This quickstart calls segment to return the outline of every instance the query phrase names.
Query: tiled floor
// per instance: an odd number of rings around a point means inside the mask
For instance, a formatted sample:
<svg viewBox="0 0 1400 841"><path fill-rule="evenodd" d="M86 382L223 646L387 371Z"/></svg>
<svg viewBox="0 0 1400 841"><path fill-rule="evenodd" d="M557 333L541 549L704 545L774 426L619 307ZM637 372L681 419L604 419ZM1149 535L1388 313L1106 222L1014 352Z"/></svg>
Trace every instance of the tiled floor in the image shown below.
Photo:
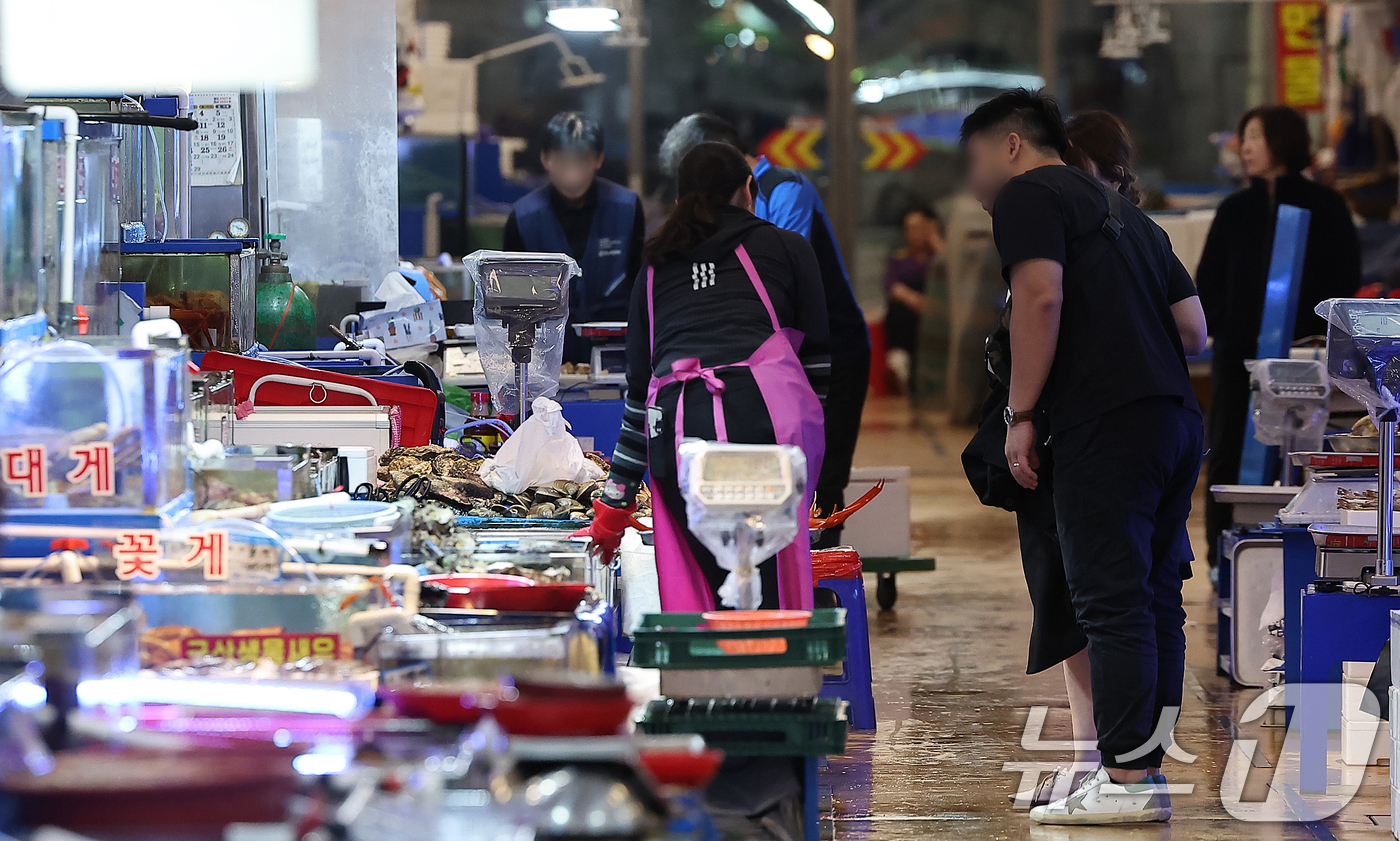
<svg viewBox="0 0 1400 841"><path fill-rule="evenodd" d="M1012 768L1035 762L1057 765L1070 758L1063 752L1023 749L1023 733L1032 706L1050 706L1041 740L1069 739L1063 681L1057 670L1030 677L1024 675L1030 608L1017 552L1013 515L979 505L967 486L957 458L972 430L948 428L936 414L917 423L899 400L883 400L870 406L857 458L857 465L911 464L912 512L916 554L937 556L938 571L901 575L898 604L893 612L870 614L878 724L873 734L854 734L847 756L835 761L824 778L833 787L835 820L829 825L838 839L1180 839L1344 839L1388 837L1390 808L1386 767L1368 769L1356 797L1335 817L1315 823L1261 823L1236 820L1222 805L1219 790L1235 732L1260 742L1242 800L1263 798L1272 776L1283 731L1235 724L1257 692L1233 689L1214 667L1215 606L1202 560L1187 587L1189 649L1184 712L1175 734L1180 746L1198 758L1191 764L1169 760L1165 772L1172 783L1193 786L1191 793L1174 795L1175 817L1170 824L1128 829L1067 829L1034 826L1007 801L1020 776ZM1193 536L1200 558L1204 538L1198 516ZM1276 795L1294 796L1289 788L1277 784Z"/></svg>

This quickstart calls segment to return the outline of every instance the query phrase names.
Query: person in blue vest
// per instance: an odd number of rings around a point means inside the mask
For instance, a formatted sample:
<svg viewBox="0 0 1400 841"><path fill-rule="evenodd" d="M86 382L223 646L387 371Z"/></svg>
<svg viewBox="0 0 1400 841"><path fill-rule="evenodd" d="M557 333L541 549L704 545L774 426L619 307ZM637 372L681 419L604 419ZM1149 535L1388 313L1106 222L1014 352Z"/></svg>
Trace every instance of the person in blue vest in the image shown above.
<svg viewBox="0 0 1400 841"><path fill-rule="evenodd" d="M576 112L561 112L548 122L542 140L541 161L551 182L517 200L504 228L503 250L509 251L566 253L577 261L583 273L571 284L569 324L600 321L626 321L634 280L642 266L645 217L639 197L629 190L596 174L604 161L604 136L598 123ZM591 343L567 330L563 361L572 363L589 362Z"/></svg>
<svg viewBox="0 0 1400 841"><path fill-rule="evenodd" d="M730 144L745 154L751 166L757 188L755 216L781 228L801 234L810 241L819 263L829 320L831 363L828 398L825 405L826 451L815 494L816 505L824 517L843 505L868 387L871 362L871 342L864 314L857 302L830 220L818 191L810 180L798 172L773 165L765 156L754 156L734 125L712 114L695 113L681 119L669 130L660 147L661 169L673 177L686 154L702 141L715 141ZM840 545L840 528L828 529L813 547L826 548Z"/></svg>

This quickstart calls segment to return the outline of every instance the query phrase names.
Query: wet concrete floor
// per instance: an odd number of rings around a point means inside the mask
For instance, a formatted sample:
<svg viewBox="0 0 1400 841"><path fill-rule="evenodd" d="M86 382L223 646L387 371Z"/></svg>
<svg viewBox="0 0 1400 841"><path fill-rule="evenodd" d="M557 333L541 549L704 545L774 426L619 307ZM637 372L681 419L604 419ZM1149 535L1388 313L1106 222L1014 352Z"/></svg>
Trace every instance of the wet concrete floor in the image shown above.
<svg viewBox="0 0 1400 841"><path fill-rule="evenodd" d="M1190 794L1173 794L1174 820L1130 829L1037 827L1007 801L1024 768L1039 762L1048 770L1073 759L1067 751L1024 749L1023 736L1032 707L1050 707L1039 741L1070 739L1064 681L1058 669L1028 677L1025 672L1030 606L1019 561L1013 514L981 506L967 486L958 457L973 430L949 427L937 413L916 418L898 398L877 400L868 407L856 465L911 465L912 534L916 555L937 557L938 570L900 575L895 610L880 613L870 599L871 639L878 726L873 733L853 733L847 755L833 760L822 781L832 789L833 805L823 834L838 839L1044 839L1048 841L1127 839L1344 839L1389 837L1388 767L1368 768L1356 796L1335 817L1310 823L1238 821L1221 803L1220 786L1235 735L1260 741L1241 801L1265 797L1280 753L1282 730L1237 723L1259 690L1234 689L1215 669L1216 604L1206 574L1200 490L1192 522L1197 574L1186 586L1189 645L1184 706L1175 739L1195 762L1168 761L1164 771L1172 785L1191 786ZM1284 784L1274 781L1275 795L1297 796Z"/></svg>

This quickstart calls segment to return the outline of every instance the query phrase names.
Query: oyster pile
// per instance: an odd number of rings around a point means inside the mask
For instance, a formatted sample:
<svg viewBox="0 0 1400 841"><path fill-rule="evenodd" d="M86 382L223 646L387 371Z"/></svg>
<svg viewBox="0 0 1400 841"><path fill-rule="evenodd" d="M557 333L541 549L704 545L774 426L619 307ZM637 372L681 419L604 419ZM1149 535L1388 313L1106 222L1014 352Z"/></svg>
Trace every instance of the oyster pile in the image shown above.
<svg viewBox="0 0 1400 841"><path fill-rule="evenodd" d="M587 521L592 518L592 502L602 494L603 479L583 484L560 480L548 486L531 489L519 494L496 494L494 498L475 505L467 512L470 516L527 519Z"/></svg>
<svg viewBox="0 0 1400 841"><path fill-rule="evenodd" d="M427 484L427 490L432 496L464 509L475 505L478 501L490 498L496 493L482 481L477 473L482 460L469 458L448 448L436 445L413 447L398 447L387 450L379 459L378 480L395 488L402 488L412 479L422 477Z"/></svg>
<svg viewBox="0 0 1400 841"><path fill-rule="evenodd" d="M593 517L592 503L601 495L605 479L582 483L561 480L517 494L500 493L486 485L477 474L483 459L470 458L445 447L429 445L417 447L399 447L388 450L380 457L377 477L380 482L395 488L405 488L411 480L421 476L428 484L427 490L434 501L447 503L472 517L588 521ZM649 514L651 505L650 492L643 486L637 500L640 515ZM599 465L605 474L611 465L598 454L589 453L587 457ZM431 536L434 529L425 523L423 530Z"/></svg>

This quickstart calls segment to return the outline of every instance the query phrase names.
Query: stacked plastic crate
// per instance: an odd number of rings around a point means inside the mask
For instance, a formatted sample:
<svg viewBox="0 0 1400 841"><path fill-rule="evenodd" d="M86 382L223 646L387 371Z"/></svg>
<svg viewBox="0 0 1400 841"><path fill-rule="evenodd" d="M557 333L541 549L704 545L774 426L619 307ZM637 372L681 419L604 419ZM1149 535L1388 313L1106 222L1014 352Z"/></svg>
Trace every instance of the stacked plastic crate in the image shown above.
<svg viewBox="0 0 1400 841"><path fill-rule="evenodd" d="M845 700L819 697L825 668L843 663L846 652L846 610L840 608L815 610L803 628L712 630L702 614L678 613L646 614L634 631L633 665L661 669L661 699L650 702L638 726L648 734L694 733L702 735L708 745L732 756L794 757L807 759L807 814L810 834L815 837L816 808L815 773L817 758L844 753L849 721L849 707Z"/></svg>
<svg viewBox="0 0 1400 841"><path fill-rule="evenodd" d="M1391 821L1392 834L1400 840L1400 728L1389 727L1390 757L1390 766L1389 777L1390 781ZM1390 611L1390 644L1391 684L1388 689L1388 707L1393 717L1400 709L1400 688L1395 684L1400 677L1400 611Z"/></svg>

